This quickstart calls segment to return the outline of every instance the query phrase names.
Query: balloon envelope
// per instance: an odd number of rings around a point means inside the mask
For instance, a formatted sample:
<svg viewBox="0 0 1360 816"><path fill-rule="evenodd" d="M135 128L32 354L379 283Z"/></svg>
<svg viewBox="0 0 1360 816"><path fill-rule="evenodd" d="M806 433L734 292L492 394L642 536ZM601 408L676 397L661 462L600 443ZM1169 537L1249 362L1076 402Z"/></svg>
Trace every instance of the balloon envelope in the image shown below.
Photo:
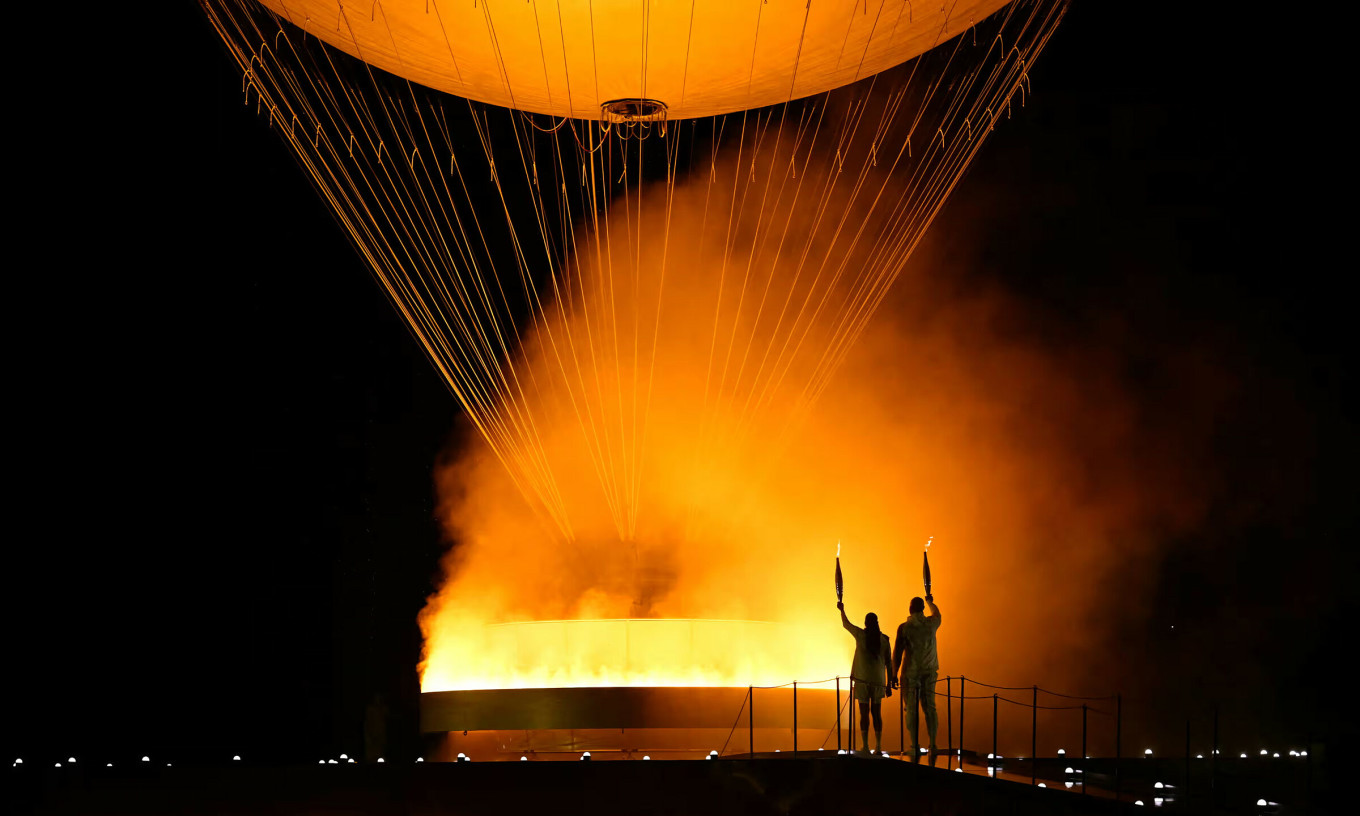
<svg viewBox="0 0 1360 816"><path fill-rule="evenodd" d="M262 4L300 29L378 68L432 88L490 104L556 116L599 119L603 102L642 97L664 102L672 119L707 116L770 105L825 92L897 65L962 32L1005 5L1008 0L952 0L948 3L894 0L601 0L376 0L351 5L330 0L261 0Z"/></svg>

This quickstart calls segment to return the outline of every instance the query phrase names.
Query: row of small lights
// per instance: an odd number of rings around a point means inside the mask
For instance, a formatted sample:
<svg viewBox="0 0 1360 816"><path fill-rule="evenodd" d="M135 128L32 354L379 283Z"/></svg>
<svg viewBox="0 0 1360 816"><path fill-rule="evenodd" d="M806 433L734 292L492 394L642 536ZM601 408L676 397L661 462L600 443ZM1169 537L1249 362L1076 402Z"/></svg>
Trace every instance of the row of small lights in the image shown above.
<svg viewBox="0 0 1360 816"><path fill-rule="evenodd" d="M347 764L354 764L355 760L347 756L347 754L340 754L340 760L346 760ZM16 758L12 764L12 768L25 764L22 758ZM339 764L336 759L324 760L319 760L319 764ZM66 764L71 765L77 764L77 758L72 756L67 759ZM141 762L146 763L152 762L149 756L142 756ZM237 762L241 761L240 755L232 755L232 761ZM375 761L378 763L385 763L384 759L380 757ZM58 768L63 767L63 763L57 762L54 766ZM424 762L423 757L416 759L416 762ZM113 763L106 763L105 767L113 767ZM172 763L166 763L166 767L172 767ZM463 757L463 753L458 756Z"/></svg>
<svg viewBox="0 0 1360 816"><path fill-rule="evenodd" d="M1174 785L1167 785L1159 781L1155 783L1154 788L1159 790L1174 789ZM1275 806L1279 803L1269 802L1262 798L1255 803L1260 807ZM471 758L461 751L456 758L456 762L470 762ZM346 761L346 764L354 764L355 760L342 753L338 758ZM1083 773L1081 769L1074 769L1070 766L1065 768L1065 774ZM584 751L579 761L591 761L591 755L589 751ZM318 764L339 764L338 760L334 759L326 760L319 760ZM1154 797L1154 805L1160 807L1164 803L1164 797ZM1306 751L1291 751L1290 756L1308 756ZM714 749L704 759L711 760L718 756L718 752ZM986 756L989 760L1005 758L1003 756L990 753ZM16 767L23 764L22 758L16 758L11 767ZM995 769L992 765L987 770L989 777L995 777ZM77 763L77 759L69 756L67 763L73 765ZM151 760L149 756L142 756L141 761L148 764ZM1071 789L1074 784L1071 780L1064 783L1067 789ZM240 755L233 755L232 761L241 761ZM954 768L955 773L963 773L963 767ZM1152 749L1146 749L1145 756L1152 756ZM1136 800L1134 804L1140 806L1144 805L1143 800ZM836 754L841 755L848 753L843 749L839 749ZM527 755L522 755L519 761L529 761ZM423 757L415 759L415 763L424 763ZM380 757L375 761L379 763L385 763L385 759ZM1058 755L1065 755L1064 749L1058 749ZM1045 783L1038 783L1038 787L1047 788ZM650 760L650 755L644 755L642 760ZM57 762L54 767L61 768L63 763ZM1242 753L1240 758L1247 758L1248 754ZM928 749L920 749L921 753L926 753ZM113 767L112 763L107 763L105 767ZM172 763L166 763L166 767L172 767ZM1262 750L1261 755L1267 755L1266 751ZM1274 753L1273 757L1279 757L1279 753ZM1202 759L1202 754L1196 757ZM776 753L780 752L776 748Z"/></svg>
<svg viewBox="0 0 1360 816"><path fill-rule="evenodd" d="M22 758L16 758L12 764L12 768L24 764ZM73 756L68 758L66 764L71 765L77 764L77 758ZM147 763L151 762L149 756L143 756L140 762ZM240 755L234 755L232 758L233 761L240 761ZM54 767L60 768L63 767L63 763L57 762ZM113 767L113 763L106 763L105 767ZM166 763L166 767L172 767L172 763Z"/></svg>
<svg viewBox="0 0 1360 816"><path fill-rule="evenodd" d="M1308 757L1307 751L1289 750L1289 756L1294 757ZM1259 755L1262 756L1270 756L1278 759L1281 755L1277 752L1272 753L1262 748ZM460 752L457 756L456 761L463 762L471 761L469 757L464 753ZM345 760L347 764L354 764L355 760L342 753L338 756L340 760ZM1000 760L1005 758L1000 755L995 755L990 752L987 756L987 760ZM336 759L324 760L318 760L318 764L340 764ZM12 768L23 764L22 758L16 758L12 764ZM591 755L587 750L579 759L589 761ZM1149 748L1144 751L1144 758L1153 756L1153 750ZM717 751L711 751L706 757L706 759L712 759L719 754ZM74 757L68 757L67 764L76 764L78 760ZM148 764L151 761L149 756L142 756L141 761ZM1066 756L1065 750L1060 748L1057 752L1057 756ZM1248 753L1242 751L1240 758L1245 759L1249 757ZM235 754L232 758L233 761L241 761L241 757ZM843 749L838 749L838 755L843 755L848 752ZM1064 770L1069 774L1074 773L1073 768L1069 767ZM920 748L920 753L924 755L928 752L926 748ZM1197 754L1195 759L1204 759L1204 754ZM380 757L375 761L378 763L385 763L384 759ZM55 767L62 768L62 762L56 762ZM528 761L528 756L521 756L521 761ZM424 762L423 757L416 759L417 763ZM1154 786L1161 789L1162 783L1159 782ZM650 756L644 756L643 760L650 760ZM112 763L107 763L105 767L113 767ZM992 768L989 767L989 775L992 775ZM166 767L171 767L172 763L166 763ZM955 770L962 773L961 767ZM878 752L885 756L886 752ZM1075 773L1080 773L1082 772L1078 769ZM961 757L961 750L957 753ZM1090 759L1089 754L1085 759ZM818 751L824 750L819 747ZM1070 781L1067 786L1071 787ZM871 754L876 753L871 750ZM777 748L776 753L780 752ZM1021 756L1019 759L1025 759Z"/></svg>
<svg viewBox="0 0 1360 816"><path fill-rule="evenodd" d="M1308 757L1307 750L1289 750L1288 755L1292 757ZM1280 752L1270 752L1265 749L1261 749L1258 756L1269 756L1273 758L1280 758ZM1144 754L1145 758L1152 756L1153 752L1150 748L1145 750ZM1239 757L1243 759L1249 758L1248 752L1242 752ZM1195 759L1204 759L1204 754L1197 754ZM1217 754L1221 752L1216 750L1211 753ZM1063 754L1060 749L1059 754Z"/></svg>

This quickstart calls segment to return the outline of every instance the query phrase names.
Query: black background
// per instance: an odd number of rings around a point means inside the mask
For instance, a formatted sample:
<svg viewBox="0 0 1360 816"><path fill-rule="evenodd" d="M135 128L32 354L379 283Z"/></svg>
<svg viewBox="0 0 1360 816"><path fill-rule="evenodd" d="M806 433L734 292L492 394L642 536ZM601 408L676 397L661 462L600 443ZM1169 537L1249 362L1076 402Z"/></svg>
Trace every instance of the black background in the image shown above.
<svg viewBox="0 0 1360 816"><path fill-rule="evenodd" d="M33 48L8 71L7 451L6 683L13 683L3 741L14 756L248 753L258 758L305 759L359 749L363 704L376 688L394 695L398 734L413 734L418 609L433 588L444 543L434 519L433 464L463 433L457 406L265 119L241 104L240 78L197 5L181 1L159 12L129 7L77 22L53 17L15 24ZM1033 74L1034 96L985 148L934 230L967 225L975 276L1013 292L1049 342L1122 342L1131 375L1173 425L1176 394L1158 395L1157 362L1178 343L1210 338L1247 395L1218 429L1212 446L1223 485L1202 528L1168 551L1157 599L1120 599L1157 609L1146 628L1125 632L1132 687L1152 696L1205 672L1219 684L1196 695L1245 697L1275 734L1335 734L1343 723L1344 662L1353 603L1356 444L1347 255L1350 149L1329 89L1339 61L1330 31L1189 4L1155 6L1078 0ZM1166 621L1226 627L1228 644L1166 643ZM1212 662L1227 651L1254 679L1239 689ZM1122 315L1119 336L1102 331L1112 310Z"/></svg>

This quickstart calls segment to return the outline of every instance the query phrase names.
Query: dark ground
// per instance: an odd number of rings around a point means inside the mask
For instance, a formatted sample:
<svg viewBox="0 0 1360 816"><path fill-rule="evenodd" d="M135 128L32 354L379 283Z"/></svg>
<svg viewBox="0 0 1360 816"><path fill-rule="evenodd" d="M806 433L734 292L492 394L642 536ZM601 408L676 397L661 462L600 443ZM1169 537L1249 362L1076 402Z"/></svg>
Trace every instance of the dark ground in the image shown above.
<svg viewBox="0 0 1360 816"><path fill-rule="evenodd" d="M775 814L945 816L972 814L1106 814L1144 812L1154 806L1150 782L1127 779L1124 801L946 771L894 761L832 757L821 759L674 761L444 763L271 767L232 767L92 769L82 773L35 769L23 779L22 796L43 796L41 812L56 814L280 814L475 814L538 813L567 814L664 814L704 816ZM1220 805L1208 811L1205 799L1172 801L1173 792L1166 789L1166 811L1229 813L1304 813L1304 808L1258 807L1255 802L1267 780L1258 777L1249 789L1225 777L1218 795ZM1146 798L1143 809L1133 804L1133 796Z"/></svg>

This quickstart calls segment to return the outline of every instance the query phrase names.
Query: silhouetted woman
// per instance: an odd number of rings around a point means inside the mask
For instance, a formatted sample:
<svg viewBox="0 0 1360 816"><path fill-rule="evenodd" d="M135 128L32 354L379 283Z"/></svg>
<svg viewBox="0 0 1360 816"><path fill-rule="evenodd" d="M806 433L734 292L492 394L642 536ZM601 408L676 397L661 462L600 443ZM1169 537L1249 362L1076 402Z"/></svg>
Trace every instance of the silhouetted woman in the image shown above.
<svg viewBox="0 0 1360 816"><path fill-rule="evenodd" d="M891 662L891 644L888 636L881 632L876 614L868 613L865 618L865 627L861 628L851 623L845 614L843 603L838 603L843 626L855 638L856 644L851 673L853 680L854 696L858 703L863 746L867 747L869 722L871 712L875 735L875 752L882 753L881 745L883 724L881 710L881 700L890 694L888 667Z"/></svg>

